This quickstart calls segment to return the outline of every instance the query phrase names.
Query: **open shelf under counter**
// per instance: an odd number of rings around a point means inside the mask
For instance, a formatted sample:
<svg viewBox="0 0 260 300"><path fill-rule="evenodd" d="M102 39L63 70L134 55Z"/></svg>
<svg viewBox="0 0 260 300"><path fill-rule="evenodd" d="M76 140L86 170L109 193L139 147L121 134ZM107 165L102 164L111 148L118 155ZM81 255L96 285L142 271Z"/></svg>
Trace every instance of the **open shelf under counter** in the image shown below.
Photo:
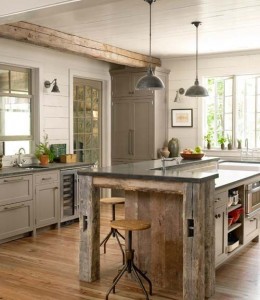
<svg viewBox="0 0 260 300"><path fill-rule="evenodd" d="M242 225L242 223L234 223L236 224L232 224L232 225L228 227L228 233L229 233L236 229Z"/></svg>
<svg viewBox="0 0 260 300"><path fill-rule="evenodd" d="M229 208L228 206L228 213L236 209L241 207L242 205L240 202L239 204L230 206Z"/></svg>

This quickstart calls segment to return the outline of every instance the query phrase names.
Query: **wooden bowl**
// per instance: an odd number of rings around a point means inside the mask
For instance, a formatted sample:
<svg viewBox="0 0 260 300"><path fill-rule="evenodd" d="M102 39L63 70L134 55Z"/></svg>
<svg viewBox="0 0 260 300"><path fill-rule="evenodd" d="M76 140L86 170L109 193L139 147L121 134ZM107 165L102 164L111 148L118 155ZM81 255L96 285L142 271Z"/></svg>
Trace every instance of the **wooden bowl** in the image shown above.
<svg viewBox="0 0 260 300"><path fill-rule="evenodd" d="M180 154L183 159L192 160L200 159L205 155L204 153L200 153L196 154L195 153L191 154L182 153L182 151Z"/></svg>

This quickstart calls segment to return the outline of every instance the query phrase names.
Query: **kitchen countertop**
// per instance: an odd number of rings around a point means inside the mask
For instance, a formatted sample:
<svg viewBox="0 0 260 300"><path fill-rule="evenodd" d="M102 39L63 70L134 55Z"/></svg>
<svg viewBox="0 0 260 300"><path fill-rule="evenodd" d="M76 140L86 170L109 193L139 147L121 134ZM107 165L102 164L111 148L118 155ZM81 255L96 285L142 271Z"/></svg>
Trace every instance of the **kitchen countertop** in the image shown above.
<svg viewBox="0 0 260 300"><path fill-rule="evenodd" d="M87 168L88 168L94 165L92 164L79 162L75 163L49 163L46 167L40 168L30 169L30 166L36 165L37 164L29 165L27 170L25 165L22 167L4 167L0 169L0 177L4 177L8 176L19 175L31 174L31 173L48 171L64 169Z"/></svg>
<svg viewBox="0 0 260 300"><path fill-rule="evenodd" d="M80 175L102 177L125 178L139 179L148 180L171 181L186 182L201 182L218 177L218 172L213 166L211 170L200 171L200 166L206 165L208 163L212 163L217 162L220 158L210 157L204 157L200 160L181 160L179 165L175 163L177 162L169 161L166 162L166 170L156 169L162 167L162 163L161 160L157 160L138 162L126 164L116 165L103 168L98 168L81 170L77 173Z"/></svg>
<svg viewBox="0 0 260 300"><path fill-rule="evenodd" d="M216 189L221 188L228 185L236 183L243 180L252 178L258 175L260 175L260 172L259 171L255 171L235 170L218 170L219 177L215 179L215 187Z"/></svg>

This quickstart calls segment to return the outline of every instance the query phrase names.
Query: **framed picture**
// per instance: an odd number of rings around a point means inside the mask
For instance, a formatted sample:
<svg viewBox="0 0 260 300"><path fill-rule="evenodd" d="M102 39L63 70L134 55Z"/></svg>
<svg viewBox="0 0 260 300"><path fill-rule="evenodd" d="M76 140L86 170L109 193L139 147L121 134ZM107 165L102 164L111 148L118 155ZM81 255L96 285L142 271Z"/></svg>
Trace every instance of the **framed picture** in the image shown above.
<svg viewBox="0 0 260 300"><path fill-rule="evenodd" d="M172 109L171 112L171 126L174 127L193 127L193 113L192 109Z"/></svg>

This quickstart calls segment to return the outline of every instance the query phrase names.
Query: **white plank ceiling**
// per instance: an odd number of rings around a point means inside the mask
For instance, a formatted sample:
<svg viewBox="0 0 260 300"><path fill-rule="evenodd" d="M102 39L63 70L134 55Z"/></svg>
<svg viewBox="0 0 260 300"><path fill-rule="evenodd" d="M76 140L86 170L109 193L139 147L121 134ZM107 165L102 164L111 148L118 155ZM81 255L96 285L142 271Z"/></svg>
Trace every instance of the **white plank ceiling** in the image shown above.
<svg viewBox="0 0 260 300"><path fill-rule="evenodd" d="M157 0L152 6L152 55L161 58L194 55L195 51L195 27L191 25L191 21L201 21L203 25L199 26L199 53L204 54L234 52L239 51L260 50L260 0ZM65 32L148 55L149 39L149 5L143 0L83 0L75 2L56 0L42 0L38 1L2 0L1 4L2 10L0 16L0 24L18 21L26 21ZM51 3L55 5L50 7Z"/></svg>

